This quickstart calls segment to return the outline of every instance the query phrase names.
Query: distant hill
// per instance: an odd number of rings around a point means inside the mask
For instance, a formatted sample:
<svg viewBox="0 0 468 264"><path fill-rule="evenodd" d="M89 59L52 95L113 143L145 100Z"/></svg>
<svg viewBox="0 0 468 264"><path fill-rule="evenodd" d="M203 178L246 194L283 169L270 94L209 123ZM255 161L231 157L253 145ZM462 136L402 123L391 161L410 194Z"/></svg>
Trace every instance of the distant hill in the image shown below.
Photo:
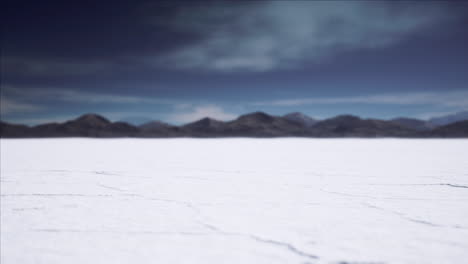
<svg viewBox="0 0 468 264"><path fill-rule="evenodd" d="M124 118L123 118L118 121L123 122L136 126L139 126L153 121L152 119L147 117L141 116L129 116Z"/></svg>
<svg viewBox="0 0 468 264"><path fill-rule="evenodd" d="M30 127L23 125L10 124L5 122L0 122L0 137L13 138L23 138L30 137L32 136L31 129Z"/></svg>
<svg viewBox="0 0 468 264"><path fill-rule="evenodd" d="M289 120L285 118L276 116L272 116L262 112L256 112L240 116L234 120L227 123L227 129L226 134L232 136L266 137L289 136L302 135L304 126L295 122Z"/></svg>
<svg viewBox="0 0 468 264"><path fill-rule="evenodd" d="M324 137L414 137L418 133L414 130L389 121L386 121L374 119L362 119L356 116L348 115L342 115L319 122L311 128L311 136Z"/></svg>
<svg viewBox="0 0 468 264"><path fill-rule="evenodd" d="M460 121L441 126L434 127L427 122L421 120L406 118L399 118L387 121L375 119L363 119L359 117L350 115L343 115L319 121L300 113L293 113L283 116L275 116L262 112L256 112L243 115L234 120L225 122L209 118L204 118L194 122L180 126L176 126L159 121L153 121L137 126L122 122L112 122L98 114L86 114L72 120L61 123L49 123L30 127L28 126L0 122L0 137L7 138L67 137L95 137L99 138L118 137L142 137L146 138L189 137L367 137L420 137L425 138L434 137L447 138L468 137L468 121Z"/></svg>
<svg viewBox="0 0 468 264"><path fill-rule="evenodd" d="M446 125L460 121L468 120L468 111L463 111L457 113L443 116L431 118L428 121L431 125L436 126L442 126Z"/></svg>
<svg viewBox="0 0 468 264"><path fill-rule="evenodd" d="M224 122L208 118L204 118L198 121L182 126L181 128L188 136L207 137L233 136L236 137L242 136L253 137L267 137L282 136L295 135L303 130L303 126L301 125L281 117L272 116L262 112L257 112L243 115L232 121Z"/></svg>
<svg viewBox="0 0 468 264"><path fill-rule="evenodd" d="M455 138L460 137L460 138L464 137L468 137L468 120L463 120L465 121L460 121L443 126L437 128L430 132L430 136L433 137L442 137Z"/></svg>
<svg viewBox="0 0 468 264"><path fill-rule="evenodd" d="M139 131L135 127L127 123L121 122L116 122L112 123L107 119L101 116L94 114L86 114L74 120L69 121L62 124L57 124L55 130L60 134L64 136L75 136L98 137L118 137L133 136ZM40 126L33 128L36 130L41 130Z"/></svg>
<svg viewBox="0 0 468 264"><path fill-rule="evenodd" d="M29 127L14 125L2 123L1 134L2 137L130 137L134 136L138 133L138 129L135 127L126 123L120 122L115 122L113 123L101 116L94 114L86 114L76 119L62 123L50 123Z"/></svg>
<svg viewBox="0 0 468 264"><path fill-rule="evenodd" d="M179 127L175 126L159 121L151 121L138 126L139 131L138 136L145 137L171 137L180 136L182 135L181 130Z"/></svg>
<svg viewBox="0 0 468 264"><path fill-rule="evenodd" d="M145 123L144 123L138 126L140 129L145 130L157 130L163 128L171 127L172 126L167 123L159 121L150 121Z"/></svg>
<svg viewBox="0 0 468 264"><path fill-rule="evenodd" d="M181 127L181 130L184 135L188 135L198 137L214 137L218 136L223 135L226 125L224 122L220 121L210 118L205 118L185 125Z"/></svg>
<svg viewBox="0 0 468 264"><path fill-rule="evenodd" d="M429 130L435 126L431 124L427 121L418 119L400 117L402 118L397 118L390 120L392 122L399 125L407 128L416 130L420 131L424 131Z"/></svg>
<svg viewBox="0 0 468 264"><path fill-rule="evenodd" d="M311 127L317 123L319 121L317 120L312 118L302 113L298 112L294 112L285 115L282 117L290 121L300 124L305 127Z"/></svg>

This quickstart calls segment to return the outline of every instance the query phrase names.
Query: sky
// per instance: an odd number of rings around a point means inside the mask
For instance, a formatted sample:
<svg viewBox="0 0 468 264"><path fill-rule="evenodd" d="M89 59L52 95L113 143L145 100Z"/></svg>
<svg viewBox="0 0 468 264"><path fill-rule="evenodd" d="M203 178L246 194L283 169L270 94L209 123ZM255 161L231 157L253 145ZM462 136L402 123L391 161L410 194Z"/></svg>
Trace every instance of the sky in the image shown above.
<svg viewBox="0 0 468 264"><path fill-rule="evenodd" d="M221 120L230 120L249 112L262 111L275 115L299 112L321 119L343 114L352 114L367 118L388 119L403 116L425 119L468 109L468 1L187 1L16 1L2 3L1 88L1 120L14 123L35 124L68 120L85 113L99 113L112 120L160 120L175 124L184 124L207 116Z"/></svg>

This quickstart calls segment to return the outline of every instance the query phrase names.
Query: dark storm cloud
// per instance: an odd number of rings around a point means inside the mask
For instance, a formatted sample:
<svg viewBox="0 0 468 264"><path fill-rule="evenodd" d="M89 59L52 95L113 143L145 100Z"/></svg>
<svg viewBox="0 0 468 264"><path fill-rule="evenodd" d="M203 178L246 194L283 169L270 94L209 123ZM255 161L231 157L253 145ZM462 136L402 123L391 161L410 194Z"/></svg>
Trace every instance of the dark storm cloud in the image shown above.
<svg viewBox="0 0 468 264"><path fill-rule="evenodd" d="M145 22L139 11L143 1L54 1L46 0L44 1L16 1L8 2L2 6L2 73L7 74L28 76L51 75L57 77L61 75L89 75L112 71L127 70L141 66L136 58L141 58L148 54L156 54L168 46L163 33L159 34L154 32L154 27Z"/></svg>
<svg viewBox="0 0 468 264"><path fill-rule="evenodd" d="M293 68L309 62L318 63L343 51L380 48L390 46L436 25L458 16L447 4L436 2L424 3L348 1L344 2L332 1L179 1L172 2L162 1L111 2L87 1L72 4L59 2L28 3L28 7L14 4L10 11L17 14L5 19L5 44L2 57L2 72L26 75L90 75L108 71L129 70L134 66L142 69L175 70L200 70L228 72L233 71L267 71L284 68Z"/></svg>
<svg viewBox="0 0 468 264"><path fill-rule="evenodd" d="M305 62L318 62L347 50L378 48L387 47L438 24L453 18L453 10L438 2L409 4L404 3L349 1L344 2L330 1L262 1L239 5L220 3L179 7L175 15L166 21L166 25L180 31L197 35L198 39L163 56L157 56L153 58L156 64L167 65L180 69L200 69L216 71L266 71L282 68L295 67ZM158 17L157 22L162 23Z"/></svg>

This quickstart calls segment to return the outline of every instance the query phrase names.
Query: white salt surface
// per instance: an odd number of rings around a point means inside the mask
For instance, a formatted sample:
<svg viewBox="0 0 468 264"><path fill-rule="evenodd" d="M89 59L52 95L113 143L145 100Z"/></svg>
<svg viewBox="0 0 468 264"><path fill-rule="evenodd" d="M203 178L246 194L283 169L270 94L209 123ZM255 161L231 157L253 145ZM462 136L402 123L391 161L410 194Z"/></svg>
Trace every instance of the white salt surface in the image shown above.
<svg viewBox="0 0 468 264"><path fill-rule="evenodd" d="M42 263L46 264L123 263L302 263L396 264L401 263L468 263L468 140L349 139L32 139L28 140L1 140L1 264Z"/></svg>

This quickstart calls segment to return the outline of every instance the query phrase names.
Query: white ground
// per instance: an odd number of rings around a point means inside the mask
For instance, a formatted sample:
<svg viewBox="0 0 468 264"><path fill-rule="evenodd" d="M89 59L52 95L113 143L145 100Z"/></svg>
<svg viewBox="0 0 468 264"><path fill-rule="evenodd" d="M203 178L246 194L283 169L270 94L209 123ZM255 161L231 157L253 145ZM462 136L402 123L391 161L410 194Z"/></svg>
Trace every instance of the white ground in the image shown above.
<svg viewBox="0 0 468 264"><path fill-rule="evenodd" d="M253 263L345 263L362 264L435 263L467 263L468 257L468 140L326 139L35 139L31 140L1 140L1 264L42 263L46 264L95 263Z"/></svg>

